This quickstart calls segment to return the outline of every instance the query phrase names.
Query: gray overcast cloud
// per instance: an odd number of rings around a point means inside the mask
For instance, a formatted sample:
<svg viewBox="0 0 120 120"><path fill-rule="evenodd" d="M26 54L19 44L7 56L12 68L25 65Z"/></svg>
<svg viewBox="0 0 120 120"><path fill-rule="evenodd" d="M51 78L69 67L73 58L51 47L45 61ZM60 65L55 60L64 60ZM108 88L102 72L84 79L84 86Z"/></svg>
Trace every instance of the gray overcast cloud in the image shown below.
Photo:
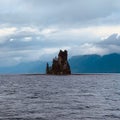
<svg viewBox="0 0 120 120"><path fill-rule="evenodd" d="M2 59L2 65L13 65L13 60L15 64L26 61L43 60L48 56L54 56L59 49L68 49L70 56L80 54L99 54L101 55L114 52L120 52L120 36L119 38L120 30L120 0L1 0L0 3L0 55Z"/></svg>
<svg viewBox="0 0 120 120"><path fill-rule="evenodd" d="M59 0L61 1L55 0L12 0L12 3L11 0L1 0L0 3L0 15L1 23L5 24L6 23L20 25L25 25L36 24L42 26L48 26L55 25L57 26L62 25L63 28L67 24L69 28L69 26L80 25L85 26L85 24L93 24L91 25L98 24L104 24L104 20L105 21L109 23L113 22L116 18L112 18L112 16L115 17L117 13L119 13L120 8L119 10L120 5L119 4L119 0L91 0L93 1L89 0Z"/></svg>

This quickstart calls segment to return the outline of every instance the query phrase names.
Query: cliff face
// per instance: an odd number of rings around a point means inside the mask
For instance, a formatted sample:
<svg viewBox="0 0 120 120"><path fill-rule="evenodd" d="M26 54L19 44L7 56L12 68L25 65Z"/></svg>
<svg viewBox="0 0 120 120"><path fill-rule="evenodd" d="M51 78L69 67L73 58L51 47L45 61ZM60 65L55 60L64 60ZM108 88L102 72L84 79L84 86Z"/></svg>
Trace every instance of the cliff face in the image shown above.
<svg viewBox="0 0 120 120"><path fill-rule="evenodd" d="M58 58L54 58L52 64L52 66L48 66L50 65L47 63L46 70L46 74L61 75L71 74L70 66L67 59L68 55L67 50L62 51L61 49L58 55Z"/></svg>

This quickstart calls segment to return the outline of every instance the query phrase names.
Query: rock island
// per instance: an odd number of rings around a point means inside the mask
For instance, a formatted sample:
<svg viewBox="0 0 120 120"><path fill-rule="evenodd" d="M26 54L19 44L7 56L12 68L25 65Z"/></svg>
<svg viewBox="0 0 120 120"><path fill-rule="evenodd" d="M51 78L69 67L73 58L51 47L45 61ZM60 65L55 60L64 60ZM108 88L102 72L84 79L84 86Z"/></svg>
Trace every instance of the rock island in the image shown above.
<svg viewBox="0 0 120 120"><path fill-rule="evenodd" d="M46 68L46 74L57 75L67 75L71 74L71 71L70 66L67 59L68 59L68 54L67 50L61 51L63 50L60 50L58 56L59 57L56 57L53 59L52 66L48 66L50 65L47 63Z"/></svg>

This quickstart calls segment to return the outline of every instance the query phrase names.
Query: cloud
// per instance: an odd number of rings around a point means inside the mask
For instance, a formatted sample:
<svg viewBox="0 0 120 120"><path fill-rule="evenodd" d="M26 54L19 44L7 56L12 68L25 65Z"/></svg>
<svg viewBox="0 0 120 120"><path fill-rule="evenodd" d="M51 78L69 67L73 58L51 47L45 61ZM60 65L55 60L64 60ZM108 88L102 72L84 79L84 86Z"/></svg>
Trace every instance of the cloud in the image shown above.
<svg viewBox="0 0 120 120"><path fill-rule="evenodd" d="M120 9L119 0L114 0L116 1L110 0L99 0L101 1L93 0L92 1L88 0L63 0L60 1L56 0L12 0L12 2L9 0L4 0L4 3L2 0L0 3L0 15L1 23L7 23L15 25L26 25L34 24L38 25L42 27L49 26L65 26L69 27L72 26L76 26L80 25L83 26L91 24L93 25L96 24L104 24L105 20L106 21L110 23L117 19L118 21L120 15L119 14Z"/></svg>
<svg viewBox="0 0 120 120"><path fill-rule="evenodd" d="M95 27L85 28L61 29L55 28L57 29L50 28L40 29L34 26L34 27L17 27L13 29L14 28L4 28L0 30L3 31L3 29L5 34L9 29L12 32L8 32L7 36L3 34L3 42L0 43L1 57L4 58L9 59L14 62L17 63L25 61L44 60L53 59L51 58L55 56L60 49L68 49L69 51L69 56L75 55L86 54L99 54L101 55L106 54L112 52L119 52L119 47L117 46L119 42L119 38L118 34L114 34L107 38L100 40L105 36L103 35L107 35L112 34L113 31L119 31L119 27L110 27L115 29L114 30L109 32L110 25L109 27ZM106 32L110 33L106 34ZM102 33L99 32L103 31Z"/></svg>
<svg viewBox="0 0 120 120"><path fill-rule="evenodd" d="M120 35L119 37L120 34L113 34L111 35L107 38L100 42L99 41L97 45L101 47L102 48L104 48L108 49L108 53L120 53Z"/></svg>
<svg viewBox="0 0 120 120"><path fill-rule="evenodd" d="M120 46L120 35L116 33L109 36L109 37L98 43L101 45L115 45Z"/></svg>
<svg viewBox="0 0 120 120"><path fill-rule="evenodd" d="M85 43L81 45L77 45L73 47L74 51L71 49L70 51L72 55L79 55L92 54L96 54L103 55L113 53L120 53L120 35L118 34L113 34L111 35L105 39L101 40L100 42L92 43ZM78 52L75 52L76 51Z"/></svg>
<svg viewBox="0 0 120 120"><path fill-rule="evenodd" d="M118 0L88 0L11 0L1 0L0 3L0 49L1 65L8 63L12 65L17 63L26 61L43 60L47 60L51 59L61 49L68 49L70 56L74 55L83 54L99 54L101 55L113 52L120 52L119 48L120 44L120 36L119 38L120 30L120 1Z"/></svg>
<svg viewBox="0 0 120 120"><path fill-rule="evenodd" d="M76 46L71 49L70 50L71 55L69 56L80 55L85 55L88 54L86 55L91 54L96 54L103 55L107 53L108 53L108 49L107 48L103 48L98 46L95 44L90 43L86 43L79 46ZM73 51L73 49L74 49L74 50ZM76 53L76 51L77 51L77 52Z"/></svg>
<svg viewBox="0 0 120 120"><path fill-rule="evenodd" d="M12 28L6 28L0 29L0 43L3 43L7 40L4 38L8 38L10 35L14 34L15 30L16 32L16 28L14 27L10 27Z"/></svg>

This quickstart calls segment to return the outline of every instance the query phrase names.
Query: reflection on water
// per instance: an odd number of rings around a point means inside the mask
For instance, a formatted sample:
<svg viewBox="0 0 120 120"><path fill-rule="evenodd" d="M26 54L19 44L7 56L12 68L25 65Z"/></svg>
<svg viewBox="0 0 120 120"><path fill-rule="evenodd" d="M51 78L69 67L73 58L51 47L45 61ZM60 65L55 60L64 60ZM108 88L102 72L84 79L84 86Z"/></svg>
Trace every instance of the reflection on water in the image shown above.
<svg viewBox="0 0 120 120"><path fill-rule="evenodd" d="M114 120L119 120L120 118L120 75L118 74L111 74L109 75L80 75L60 76L30 75L0 75L0 120L4 119L7 120Z"/></svg>

